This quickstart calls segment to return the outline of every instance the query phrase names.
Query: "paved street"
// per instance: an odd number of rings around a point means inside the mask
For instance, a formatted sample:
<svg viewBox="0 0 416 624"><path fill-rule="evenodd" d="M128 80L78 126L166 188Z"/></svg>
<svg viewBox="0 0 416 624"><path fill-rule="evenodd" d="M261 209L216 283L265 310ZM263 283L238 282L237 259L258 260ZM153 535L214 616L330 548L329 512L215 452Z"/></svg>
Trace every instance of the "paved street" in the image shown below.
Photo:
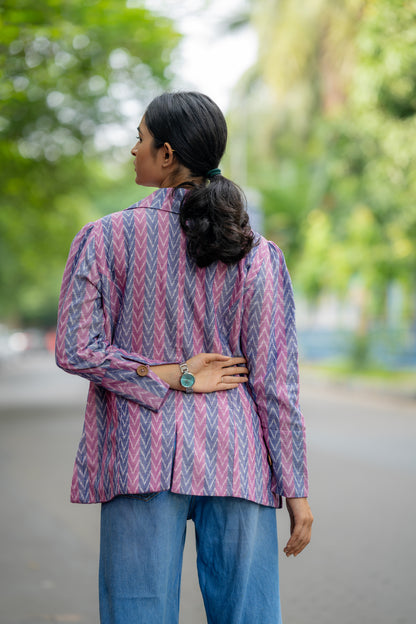
<svg viewBox="0 0 416 624"><path fill-rule="evenodd" d="M416 621L414 560L416 555L415 529L416 505L416 401L372 395L343 387L329 387L305 378L302 388L302 406L307 420L312 491L310 501L315 517L313 543L297 559L281 557L281 587L284 624L412 624ZM86 382L57 370L50 355L37 355L17 360L0 369L0 465L2 477L0 485L0 624L44 624L48 622L74 622L82 624L98 624L97 591L97 568L99 525L98 506L71 505L68 501L73 460L81 431ZM181 624L202 624L206 623L195 577L193 526L188 524L189 539L186 546L182 591ZM278 514L280 551L289 533L287 513L281 510Z"/></svg>

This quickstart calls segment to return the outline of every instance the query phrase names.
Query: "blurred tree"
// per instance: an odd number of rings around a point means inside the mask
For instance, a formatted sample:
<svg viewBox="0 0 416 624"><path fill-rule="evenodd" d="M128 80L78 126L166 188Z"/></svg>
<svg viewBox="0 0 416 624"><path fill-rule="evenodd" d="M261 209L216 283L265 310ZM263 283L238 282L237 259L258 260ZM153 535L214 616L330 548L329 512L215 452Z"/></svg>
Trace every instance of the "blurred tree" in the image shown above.
<svg viewBox="0 0 416 624"><path fill-rule="evenodd" d="M116 0L39 0L35 3L24 0L3 0L0 9L1 42L0 47L0 182L2 190L0 200L0 319L41 320L54 322L57 288L71 238L83 223L96 216L91 199L97 180L105 191L105 179L100 173L100 153L110 149L115 168L117 165L117 133L122 132L117 124L135 109L139 116L144 101L169 84L169 61L180 38L169 19L154 15L144 8L130 9Z"/></svg>
<svg viewBox="0 0 416 624"><path fill-rule="evenodd" d="M252 3L251 19L259 34L259 61L241 83L236 94L236 107L230 111L231 131L244 136L248 153L246 182L262 191L267 233L285 249L297 284L312 298L325 290L345 294L352 280L362 286L360 332L366 333L370 319L384 319L387 289L392 282L400 282L407 295L407 318L415 320L416 240L415 174L416 154L416 1L380 0L317 0L306 3L290 0L259 0Z"/></svg>

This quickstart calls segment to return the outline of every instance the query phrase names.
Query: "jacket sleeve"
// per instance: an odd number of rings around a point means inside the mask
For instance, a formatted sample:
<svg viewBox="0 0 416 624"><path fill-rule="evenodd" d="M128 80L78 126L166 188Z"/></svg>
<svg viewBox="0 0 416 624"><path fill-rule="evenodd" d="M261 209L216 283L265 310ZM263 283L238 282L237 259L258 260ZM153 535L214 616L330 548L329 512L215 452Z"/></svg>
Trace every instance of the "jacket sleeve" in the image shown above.
<svg viewBox="0 0 416 624"><path fill-rule="evenodd" d="M149 369L146 376L139 376L136 372L139 365L152 363L138 354L123 350L112 343L111 337L112 331L111 306L103 295L102 283L105 278L97 267L95 231L95 224L87 224L77 235L72 244L63 277L59 304L55 355L57 365L67 372L79 375L98 385L127 399L136 402L153 411L159 410L170 387Z"/></svg>
<svg viewBox="0 0 416 624"><path fill-rule="evenodd" d="M292 285L283 254L276 245L261 238L253 264L249 272L245 291L242 334L242 348L248 363L250 391L256 404L272 469L272 487L278 495L288 497L306 497L308 493L308 480L304 421L299 406L298 353Z"/></svg>

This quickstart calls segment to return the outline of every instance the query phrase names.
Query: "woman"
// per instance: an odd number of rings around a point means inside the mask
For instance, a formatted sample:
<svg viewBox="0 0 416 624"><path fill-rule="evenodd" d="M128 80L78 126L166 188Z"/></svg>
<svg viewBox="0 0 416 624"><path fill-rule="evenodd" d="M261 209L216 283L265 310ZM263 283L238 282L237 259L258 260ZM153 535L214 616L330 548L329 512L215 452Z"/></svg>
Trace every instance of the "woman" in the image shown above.
<svg viewBox="0 0 416 624"><path fill-rule="evenodd" d="M133 150L137 184L159 189L133 206L86 225L74 239L63 279L57 334L57 365L91 380L82 437L74 469L72 502L101 502L100 609L101 623L173 623L178 621L181 565L187 518L195 521L199 579L209 623L280 623L278 559L275 511L285 496L291 520L291 535L284 552L297 556L310 540L312 517L307 500L307 474L303 419L298 406L297 350L291 284L282 253L276 246L251 231L240 190L217 169L226 146L227 130L223 114L211 99L197 92L166 93L151 101L138 128L138 140Z"/></svg>

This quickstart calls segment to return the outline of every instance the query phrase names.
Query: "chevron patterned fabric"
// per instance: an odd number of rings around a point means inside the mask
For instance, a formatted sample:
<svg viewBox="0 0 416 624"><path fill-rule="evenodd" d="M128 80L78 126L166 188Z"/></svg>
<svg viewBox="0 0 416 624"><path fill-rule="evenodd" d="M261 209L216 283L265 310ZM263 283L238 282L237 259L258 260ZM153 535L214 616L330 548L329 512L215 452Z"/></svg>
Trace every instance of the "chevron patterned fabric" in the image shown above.
<svg viewBox="0 0 416 624"><path fill-rule="evenodd" d="M55 358L59 367L90 381L83 431L74 467L71 495L72 502L90 503L107 501L120 494L171 490L175 493L239 497L270 506L281 507L281 497L302 497L308 494L304 421L299 408L297 346L292 288L282 252L272 243L257 235L258 243L244 259L232 266L217 262L199 269L186 252L186 240L179 223L179 208L185 190L160 189L139 203L84 226L72 243L61 287ZM151 371L141 378L136 372L138 364L180 363L202 351L247 357L250 381L233 390L207 394L188 394L172 390Z"/></svg>

